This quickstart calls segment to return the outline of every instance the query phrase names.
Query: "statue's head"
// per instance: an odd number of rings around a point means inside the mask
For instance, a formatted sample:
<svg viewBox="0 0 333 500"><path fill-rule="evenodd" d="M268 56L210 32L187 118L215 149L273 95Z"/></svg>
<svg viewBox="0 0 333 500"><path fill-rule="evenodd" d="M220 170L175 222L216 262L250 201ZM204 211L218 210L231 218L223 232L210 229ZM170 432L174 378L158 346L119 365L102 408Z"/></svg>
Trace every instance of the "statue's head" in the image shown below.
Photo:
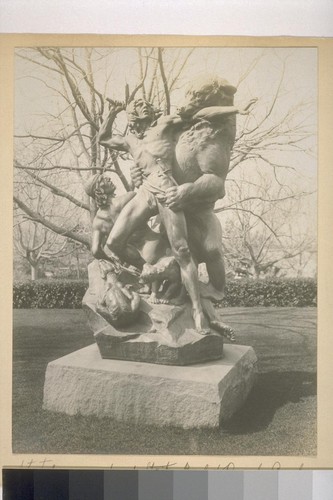
<svg viewBox="0 0 333 500"><path fill-rule="evenodd" d="M101 307L100 301L97 302L96 309L108 322L116 328L125 327L134 323L137 321L140 310L140 295L135 292L131 292L132 299L123 293L122 288L118 286L111 286L105 293L103 299L103 306Z"/></svg>
<svg viewBox="0 0 333 500"><path fill-rule="evenodd" d="M179 114L185 118L189 118L199 110L205 107L214 106L232 106L234 101L234 95L237 91L236 87L232 86L228 81L217 76L205 76L204 78L200 78L191 83L186 92L183 106L179 108Z"/></svg>
<svg viewBox="0 0 333 500"><path fill-rule="evenodd" d="M106 171L101 174L96 174L90 178L88 182L85 185L85 190L87 194L91 197L95 199L97 206L100 208L106 205L110 196L113 197L115 194L116 187L112 181L111 177L111 173Z"/></svg>
<svg viewBox="0 0 333 500"><path fill-rule="evenodd" d="M142 135L144 132L160 114L154 107L151 103L147 101L142 98L139 98L132 101L127 105L126 110L128 120L129 130L136 135Z"/></svg>

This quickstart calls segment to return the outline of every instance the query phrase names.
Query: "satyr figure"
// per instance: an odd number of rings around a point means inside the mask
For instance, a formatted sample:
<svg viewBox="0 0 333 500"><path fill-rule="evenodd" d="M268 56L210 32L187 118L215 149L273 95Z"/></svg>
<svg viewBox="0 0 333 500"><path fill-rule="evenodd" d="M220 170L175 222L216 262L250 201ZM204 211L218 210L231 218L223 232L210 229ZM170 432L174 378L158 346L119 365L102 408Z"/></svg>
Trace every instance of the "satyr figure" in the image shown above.
<svg viewBox="0 0 333 500"><path fill-rule="evenodd" d="M138 191L122 210L107 239L104 251L113 258L124 258L128 242L135 229L158 213L166 230L172 253L179 265L183 282L192 302L194 323L198 332L204 334L209 333L209 327L202 308L197 270L197 262L205 262L213 292L223 294L225 281L220 224L213 211L215 201L224 196L224 182L228 171L231 151L235 137L235 113L247 113L253 101L243 111L233 106L233 95L236 89L223 80L215 79L206 86L201 86L201 91L189 91L188 102L173 116L158 116L151 104L142 99L133 100L126 108L130 131L125 137L112 134L112 124L118 113L125 108L121 103L113 102L109 115L101 127L99 137L100 143L113 149L130 152L136 165L133 176Z"/></svg>

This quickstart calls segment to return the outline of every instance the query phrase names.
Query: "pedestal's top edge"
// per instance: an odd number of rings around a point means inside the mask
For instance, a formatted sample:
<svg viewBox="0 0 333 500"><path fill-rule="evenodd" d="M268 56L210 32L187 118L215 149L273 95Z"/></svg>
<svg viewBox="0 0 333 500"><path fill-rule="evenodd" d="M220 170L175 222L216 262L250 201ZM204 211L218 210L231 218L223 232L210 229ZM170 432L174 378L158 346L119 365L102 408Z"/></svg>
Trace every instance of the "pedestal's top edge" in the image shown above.
<svg viewBox="0 0 333 500"><path fill-rule="evenodd" d="M191 381L204 383L209 380L210 382L216 378L217 380L224 376L240 361L245 357L256 361L256 356L253 348L249 346L224 344L224 355L222 359L198 364L184 366L166 365L132 361L106 359L102 359L99 352L97 344L93 344L89 346L76 351L50 362L49 366L57 366L66 367L69 369L81 368L90 371L94 371L110 373L115 372L119 374L138 376L148 376L175 379L182 379Z"/></svg>

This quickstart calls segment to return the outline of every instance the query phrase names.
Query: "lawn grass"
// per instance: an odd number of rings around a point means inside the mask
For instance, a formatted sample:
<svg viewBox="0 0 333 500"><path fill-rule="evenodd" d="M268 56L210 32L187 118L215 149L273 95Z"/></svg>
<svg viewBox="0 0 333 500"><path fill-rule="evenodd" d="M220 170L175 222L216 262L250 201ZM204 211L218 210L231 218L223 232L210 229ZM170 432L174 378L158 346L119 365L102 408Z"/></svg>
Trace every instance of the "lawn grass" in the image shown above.
<svg viewBox="0 0 333 500"><path fill-rule="evenodd" d="M93 343L92 335L85 322L84 314L77 310L14 310L13 368L13 453L109 454L214 455L316 455L316 310L311 308L227 308L219 311L224 320L236 329L238 343L253 346L257 355L259 372L258 381L243 408L221 429L184 430L176 428L160 428L148 425L133 425L106 418L61 415L42 410L43 387L46 367L48 362Z"/></svg>

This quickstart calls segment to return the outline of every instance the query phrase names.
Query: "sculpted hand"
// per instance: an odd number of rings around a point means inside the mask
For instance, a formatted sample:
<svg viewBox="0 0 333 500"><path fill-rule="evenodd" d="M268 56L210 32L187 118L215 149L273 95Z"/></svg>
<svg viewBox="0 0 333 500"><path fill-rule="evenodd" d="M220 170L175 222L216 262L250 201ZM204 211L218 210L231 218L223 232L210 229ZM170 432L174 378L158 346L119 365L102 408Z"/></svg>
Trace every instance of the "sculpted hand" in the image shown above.
<svg viewBox="0 0 333 500"><path fill-rule="evenodd" d="M167 189L165 195L165 205L170 208L174 210L178 210L183 208L185 199L186 189L184 185L180 185L182 186L174 186Z"/></svg>
<svg viewBox="0 0 333 500"><path fill-rule="evenodd" d="M240 109L239 108L238 113L242 115L246 115L249 114L250 110L250 109L258 100L258 98L254 98L253 100L252 98L244 109Z"/></svg>
<svg viewBox="0 0 333 500"><path fill-rule="evenodd" d="M124 103L119 101L115 101L109 98L107 98L105 99L109 102L109 106L110 112L114 112L118 113L124 110L125 108L125 107Z"/></svg>
<svg viewBox="0 0 333 500"><path fill-rule="evenodd" d="M193 122L193 118L195 118L195 114L198 110L198 105L197 107L193 106L188 106L186 107L182 107L177 109L177 114L185 123L186 124L190 124Z"/></svg>

